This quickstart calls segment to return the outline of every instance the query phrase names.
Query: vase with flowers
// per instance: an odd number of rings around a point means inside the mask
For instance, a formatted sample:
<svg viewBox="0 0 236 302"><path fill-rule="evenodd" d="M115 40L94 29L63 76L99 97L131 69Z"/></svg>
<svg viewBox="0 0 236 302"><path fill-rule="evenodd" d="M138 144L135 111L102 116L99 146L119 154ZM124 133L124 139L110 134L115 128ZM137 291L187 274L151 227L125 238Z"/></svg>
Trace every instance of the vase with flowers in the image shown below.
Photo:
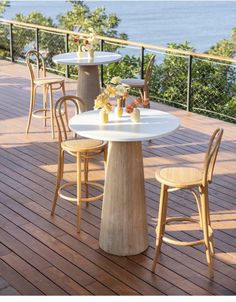
<svg viewBox="0 0 236 302"><path fill-rule="evenodd" d="M99 41L100 40L96 39L96 36L95 32L91 27L87 30L89 31L89 37L83 40L82 51L86 51L88 55L88 61L93 61L94 57L94 52L99 43Z"/></svg>
<svg viewBox="0 0 236 302"><path fill-rule="evenodd" d="M136 99L132 101L132 103L126 106L126 112L130 114L131 121L135 123L139 122L140 120L140 110L137 108L144 103L142 101L140 98L136 98Z"/></svg>
<svg viewBox="0 0 236 302"><path fill-rule="evenodd" d="M115 97L117 98L117 105L115 109L116 115L119 118L121 118L123 113L123 105L128 95L128 91L126 86L121 83L121 78L117 76L112 78L110 84L105 87L107 88L103 91L107 94L112 98Z"/></svg>
<svg viewBox="0 0 236 302"><path fill-rule="evenodd" d="M100 122L103 124L107 123L109 119L109 114L112 110L112 106L110 102L109 101L109 96L107 94L103 93L101 93L95 100L94 110L95 109L100 109Z"/></svg>

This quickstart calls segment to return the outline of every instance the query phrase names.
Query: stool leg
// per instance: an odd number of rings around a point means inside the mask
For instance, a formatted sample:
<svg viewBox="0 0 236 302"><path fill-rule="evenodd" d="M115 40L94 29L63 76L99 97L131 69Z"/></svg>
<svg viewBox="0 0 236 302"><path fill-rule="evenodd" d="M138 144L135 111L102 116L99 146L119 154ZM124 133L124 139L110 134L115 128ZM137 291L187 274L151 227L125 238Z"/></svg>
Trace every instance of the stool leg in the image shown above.
<svg viewBox="0 0 236 302"><path fill-rule="evenodd" d="M107 161L108 150L108 146L107 144L104 148L104 165L105 173L106 175Z"/></svg>
<svg viewBox="0 0 236 302"><path fill-rule="evenodd" d="M85 197L87 198L89 197L88 186L87 181L88 183L88 159L86 158L84 160L84 173L85 189ZM89 203L90 202L86 202L86 207L88 207ZM86 157L86 153L85 156Z"/></svg>
<svg viewBox="0 0 236 302"><path fill-rule="evenodd" d="M43 109L45 110L44 113L44 127L46 127L47 115L47 110L46 112L47 108L47 94L48 90L46 85L44 85L43 88Z"/></svg>
<svg viewBox="0 0 236 302"><path fill-rule="evenodd" d="M80 232L80 225L81 207L81 156L79 152L77 152L77 232Z"/></svg>
<svg viewBox="0 0 236 302"><path fill-rule="evenodd" d="M212 260L211 251L209 234L208 221L209 217L208 216L208 210L207 212L208 204L207 206L208 198L207 193L208 195L207 187L202 194L201 192L202 215L202 219L203 229L204 239L206 250L206 256L208 265L211 270L212 268Z"/></svg>
<svg viewBox="0 0 236 302"><path fill-rule="evenodd" d="M60 186L60 182L62 177L61 178L62 173L61 172L63 168L64 160L64 151L59 150L58 163L57 177L56 182L56 187L53 200L51 214L52 215L54 214L57 201L58 197L58 191Z"/></svg>
<svg viewBox="0 0 236 302"><path fill-rule="evenodd" d="M208 225L209 226L211 227L210 214L209 205L209 201L208 188L207 188L205 196L206 200L206 213ZM210 240L210 251L212 257L214 254L214 249L213 234L212 234L209 240Z"/></svg>
<svg viewBox="0 0 236 302"><path fill-rule="evenodd" d="M33 110L35 102L36 89L37 88L32 85L31 88L30 106L29 111L28 120L26 129L26 133L28 134L31 122Z"/></svg>
<svg viewBox="0 0 236 302"><path fill-rule="evenodd" d="M162 238L164 234L165 229L165 225L167 210L168 188L169 187L163 184L161 186L160 202L159 206L158 223L156 230L156 245L154 257L153 262L152 269L153 273L155 270L156 264L161 248L162 242Z"/></svg>
<svg viewBox="0 0 236 302"><path fill-rule="evenodd" d="M61 180L63 178L64 172L64 151L62 151L63 155L61 158Z"/></svg>
<svg viewBox="0 0 236 302"><path fill-rule="evenodd" d="M69 123L68 117L67 102L64 102L64 107L65 115L66 123L68 130L69 132L70 130L70 129L68 125ZM61 88L62 88L62 95L65 96L65 86L63 81Z"/></svg>
<svg viewBox="0 0 236 302"><path fill-rule="evenodd" d="M50 106L51 122L52 137L53 139L55 138L54 123L54 115L55 117L54 110L53 98L52 91L52 87L53 86L49 85L50 102Z"/></svg>

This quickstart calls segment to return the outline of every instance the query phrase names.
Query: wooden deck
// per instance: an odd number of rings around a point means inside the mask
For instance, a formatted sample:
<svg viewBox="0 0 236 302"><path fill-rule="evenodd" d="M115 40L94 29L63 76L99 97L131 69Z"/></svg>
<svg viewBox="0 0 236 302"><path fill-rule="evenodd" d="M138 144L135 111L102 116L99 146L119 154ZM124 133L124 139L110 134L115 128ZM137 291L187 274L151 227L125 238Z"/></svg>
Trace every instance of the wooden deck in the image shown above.
<svg viewBox="0 0 236 302"><path fill-rule="evenodd" d="M55 218L50 216L51 201L54 192L57 163L57 142L51 139L50 128L44 128L40 120L33 119L31 133L26 136L25 131L28 111L30 87L28 72L25 66L0 60L0 228L0 291L2 295L12 294L31 295L183 295L236 295L236 134L236 125L190 113L159 104L153 104L153 108L169 111L181 119L181 127L175 134L143 144L149 233L149 247L143 254L130 257L119 257L110 255L100 250L98 242L102 201L82 209L81 234L76 233L76 213L74 204L60 200L57 207ZM162 253L154 275L150 270L154 253L155 233L159 194L159 186L154 177L155 168L161 165L168 165L181 163L199 166L202 162L207 143L211 134L216 127L223 127L225 131L216 167L214 182L210 188L210 207L215 239L214 280L208 279L208 271L203 247L179 247L163 244ZM193 217L197 215L197 208L191 195L187 192L174 192L170 197L168 216L188 215ZM168 228L168 234L175 239L194 240L202 235L194 223L174 225ZM102 181L104 177L102 159L91 163L90 179ZM66 179L74 178L74 165L73 158L68 157L66 163ZM74 94L75 82L66 83L67 91Z"/></svg>

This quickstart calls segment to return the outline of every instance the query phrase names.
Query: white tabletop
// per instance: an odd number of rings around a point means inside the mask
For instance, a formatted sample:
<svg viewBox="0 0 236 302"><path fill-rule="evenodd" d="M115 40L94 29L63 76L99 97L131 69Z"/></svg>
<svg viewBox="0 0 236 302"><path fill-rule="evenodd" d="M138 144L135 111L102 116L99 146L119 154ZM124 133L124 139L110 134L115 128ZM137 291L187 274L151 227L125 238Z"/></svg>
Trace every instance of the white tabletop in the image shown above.
<svg viewBox="0 0 236 302"><path fill-rule="evenodd" d="M125 113L119 121L114 112L109 113L109 122L106 124L101 124L99 115L99 111L88 111L78 115L76 115L70 119L69 124L70 129L75 132L84 137L101 140L110 141L126 142L129 141L144 141L170 134L180 127L180 122L178 118L172 115L162 111L141 108L140 110L141 118L139 123L135 123L130 120L130 114Z"/></svg>
<svg viewBox="0 0 236 302"><path fill-rule="evenodd" d="M95 51L94 54L94 59L90 61L88 60L88 56L87 52L83 52L83 57L79 58L76 52L72 52L60 54L55 56L52 58L55 63L60 64L73 65L90 66L97 65L106 64L119 61L123 57L119 54L110 52L99 51Z"/></svg>

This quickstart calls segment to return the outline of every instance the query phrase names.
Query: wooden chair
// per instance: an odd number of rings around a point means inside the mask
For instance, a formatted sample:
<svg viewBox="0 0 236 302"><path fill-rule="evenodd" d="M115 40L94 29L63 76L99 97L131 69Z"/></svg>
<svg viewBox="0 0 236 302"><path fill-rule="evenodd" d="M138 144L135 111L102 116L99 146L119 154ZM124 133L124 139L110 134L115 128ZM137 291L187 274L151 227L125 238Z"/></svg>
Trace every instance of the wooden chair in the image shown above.
<svg viewBox="0 0 236 302"><path fill-rule="evenodd" d="M69 103L69 102L73 104L75 108L75 115L86 110L85 104L82 100L75 96L64 96L57 101L55 105L55 111L57 111L56 120L58 131L58 141L59 145L58 164L56 187L52 206L51 215L54 214L58 196L66 200L77 203L77 231L80 232L80 220L81 202L86 202L87 207L89 202L97 201L103 197L103 193L93 197L89 197L89 193L88 190L89 186L93 186L103 190L103 185L93 182L88 181L88 169L89 159L94 158L103 152L104 156L104 160L106 163L107 153L107 143L99 140L88 139L84 138L74 138L69 139L66 129L67 127L62 107ZM76 158L77 176L76 182L69 182L63 185L59 185L63 177L64 165L64 155L65 151ZM61 191L75 185L77 186L77 194L76 198L66 195ZM81 180L81 161L84 160L84 181ZM82 183L85 184L85 198L82 198L81 189Z"/></svg>
<svg viewBox="0 0 236 302"><path fill-rule="evenodd" d="M216 160L223 133L223 129L216 129L211 137L205 157L203 169L200 169L192 167L174 167L164 168L157 170L155 175L157 180L161 183L161 188L159 209L158 222L156 230L156 246L152 269L154 272L157 260L161 249L162 242L164 242L181 246L190 246L204 244L206 249L206 256L208 265L211 272L212 266L212 257L214 253L213 236L213 231L211 227L209 208L208 191L208 186L212 181L213 173ZM197 203L199 215L199 221L195 219L186 217L166 218L167 213L168 193L181 189L189 189L193 194ZM176 221L182 221L199 222L200 225L203 231L203 239L190 242L183 242L171 239L164 236L165 229L165 225Z"/></svg>
<svg viewBox="0 0 236 302"><path fill-rule="evenodd" d="M154 55L153 54L150 58L150 59L147 66L144 79L132 78L130 78L122 79L122 83L130 87L130 88L139 89L140 96L145 108L150 108L149 95L149 86L154 65L156 56Z"/></svg>
<svg viewBox="0 0 236 302"><path fill-rule="evenodd" d="M42 55L38 51L34 50L30 50L26 55L26 63L28 67L30 75L31 83L31 92L29 113L27 126L26 129L26 133L28 133L30 127L32 116L38 118L44 119L44 126L46 126L46 120L51 118L51 123L52 137L55 138L54 125L54 120L55 112L54 114L53 94L53 90L62 89L62 94L65 95L65 90L64 79L60 77L46 77L46 68L45 61ZM43 108L34 110L35 103L36 97L36 91L38 87L43 87ZM50 104L50 109L47 109L47 98L48 92L49 90ZM67 109L65 106L65 113L67 116ZM49 116L48 117L47 112L50 112ZM39 114L43 112L43 116Z"/></svg>

